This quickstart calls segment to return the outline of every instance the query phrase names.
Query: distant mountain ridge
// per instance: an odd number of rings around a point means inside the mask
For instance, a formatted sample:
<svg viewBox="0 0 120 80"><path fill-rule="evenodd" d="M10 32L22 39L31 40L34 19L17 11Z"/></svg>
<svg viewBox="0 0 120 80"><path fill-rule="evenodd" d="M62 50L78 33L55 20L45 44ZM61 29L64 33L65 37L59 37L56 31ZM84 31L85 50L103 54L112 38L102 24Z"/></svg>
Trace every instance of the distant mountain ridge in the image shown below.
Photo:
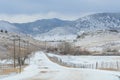
<svg viewBox="0 0 120 80"><path fill-rule="evenodd" d="M9 22L1 20L0 23L0 30L6 30L12 32L18 32L20 30L18 28Z"/></svg>
<svg viewBox="0 0 120 80"><path fill-rule="evenodd" d="M66 21L55 18L51 19L46 19L38 20L34 22L20 24L16 23L12 24L16 26L20 29L20 30L26 33L31 34L33 35L46 33L54 29L55 28L60 27L71 26L72 22L73 21Z"/></svg>
<svg viewBox="0 0 120 80"><path fill-rule="evenodd" d="M23 23L11 23L4 21L0 21L0 29L6 29L6 30L14 32L14 31L19 32L20 32L33 35L35 36L38 35L46 35L44 36L48 35L52 36L53 35L67 35L71 34L75 35L82 31L88 31L103 30L107 30L107 29L109 30L114 29L119 31L120 29L120 13L97 13L95 14L90 15L83 17L82 17L78 19L73 21L65 20L61 20L56 18L50 19L46 19L38 20L33 22Z"/></svg>
<svg viewBox="0 0 120 80"><path fill-rule="evenodd" d="M120 29L120 13L96 13L98 14L89 15L81 18L75 21L76 23L75 22L76 25L75 26L79 28L79 29L84 31L89 30L89 31L92 30L90 31L94 30L98 30L113 29L118 29L116 30Z"/></svg>

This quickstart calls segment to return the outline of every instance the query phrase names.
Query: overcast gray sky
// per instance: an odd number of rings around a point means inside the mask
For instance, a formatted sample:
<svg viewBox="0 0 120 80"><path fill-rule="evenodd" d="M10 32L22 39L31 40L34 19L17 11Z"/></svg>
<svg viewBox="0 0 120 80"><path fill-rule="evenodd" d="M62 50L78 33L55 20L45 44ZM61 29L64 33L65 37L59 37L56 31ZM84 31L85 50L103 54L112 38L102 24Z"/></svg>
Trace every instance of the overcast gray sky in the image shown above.
<svg viewBox="0 0 120 80"><path fill-rule="evenodd" d="M32 21L37 19L48 18L55 18L53 17L64 19L69 19L71 20L76 19L80 17L88 14L106 12L120 12L120 0L0 0L0 19L7 20L13 22L27 22Z"/></svg>

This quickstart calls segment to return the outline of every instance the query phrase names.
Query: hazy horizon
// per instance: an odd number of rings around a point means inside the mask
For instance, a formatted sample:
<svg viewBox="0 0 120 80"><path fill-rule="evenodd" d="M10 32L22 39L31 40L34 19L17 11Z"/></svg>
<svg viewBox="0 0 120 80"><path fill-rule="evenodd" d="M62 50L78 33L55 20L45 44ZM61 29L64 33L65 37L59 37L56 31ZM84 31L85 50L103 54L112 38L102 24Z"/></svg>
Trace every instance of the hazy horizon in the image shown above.
<svg viewBox="0 0 120 80"><path fill-rule="evenodd" d="M88 14L98 13L111 12L116 13L120 12L119 10L120 6L119 4L120 2L119 0L113 1L115 0L35 0L17 0L0 0L0 20L3 20L11 22L16 22L20 23L31 22L39 19L43 19L58 18L68 20L74 20L80 18L81 16L90 15Z"/></svg>

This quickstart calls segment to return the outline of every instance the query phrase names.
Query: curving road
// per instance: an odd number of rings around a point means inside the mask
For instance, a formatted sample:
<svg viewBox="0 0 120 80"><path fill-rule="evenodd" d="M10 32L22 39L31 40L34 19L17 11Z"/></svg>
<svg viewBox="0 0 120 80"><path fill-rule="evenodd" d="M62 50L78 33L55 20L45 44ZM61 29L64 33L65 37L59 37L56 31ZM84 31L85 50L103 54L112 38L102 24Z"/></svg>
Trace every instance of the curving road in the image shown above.
<svg viewBox="0 0 120 80"><path fill-rule="evenodd" d="M120 80L119 77L120 74L116 72L103 71L97 70L84 69L74 68L70 68L64 67L52 62L52 61L49 60L43 52L38 52L35 54L36 55L32 57L31 60L30 66L26 67L24 72L23 72L20 74L13 76L11 76L7 78L3 79L4 80Z"/></svg>

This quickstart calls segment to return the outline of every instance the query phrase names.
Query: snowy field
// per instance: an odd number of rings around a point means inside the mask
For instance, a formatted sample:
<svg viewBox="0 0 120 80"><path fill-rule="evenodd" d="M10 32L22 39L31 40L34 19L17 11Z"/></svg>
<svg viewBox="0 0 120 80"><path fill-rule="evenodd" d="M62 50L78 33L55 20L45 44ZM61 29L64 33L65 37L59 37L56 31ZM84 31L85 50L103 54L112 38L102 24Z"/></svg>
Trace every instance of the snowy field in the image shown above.
<svg viewBox="0 0 120 80"><path fill-rule="evenodd" d="M100 69L105 69L103 68L109 69L120 70L120 56L77 56L63 55L57 55L49 53L50 54L46 54L51 58L54 58L56 62L57 60L58 62L63 64L63 65L71 67L84 68L90 68L95 69L99 68Z"/></svg>
<svg viewBox="0 0 120 80"><path fill-rule="evenodd" d="M88 69L72 68L64 67L52 62L53 61L50 61L46 55L44 54L46 53L40 52L36 52L36 54L31 58L31 62L28 67L26 67L22 73L14 75L7 76L6 78L0 78L0 80L120 80L120 72L106 71L96 70Z"/></svg>
<svg viewBox="0 0 120 80"><path fill-rule="evenodd" d="M39 36L33 37L36 39L42 41L57 41L64 40L62 41L66 40L71 41L75 39L76 39L76 35L53 35L55 36L51 35L53 36Z"/></svg>

